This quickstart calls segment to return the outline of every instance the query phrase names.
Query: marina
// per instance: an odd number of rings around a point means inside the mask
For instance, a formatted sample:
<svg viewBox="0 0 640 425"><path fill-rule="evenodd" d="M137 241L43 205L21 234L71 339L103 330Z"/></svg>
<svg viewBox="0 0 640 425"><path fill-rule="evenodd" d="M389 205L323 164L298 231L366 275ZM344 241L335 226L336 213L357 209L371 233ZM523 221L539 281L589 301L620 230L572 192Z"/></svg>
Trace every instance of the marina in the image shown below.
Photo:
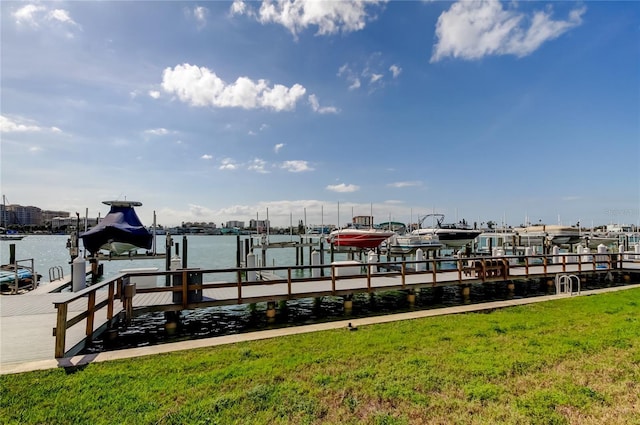
<svg viewBox="0 0 640 425"><path fill-rule="evenodd" d="M162 344L195 322L208 322L208 329L192 332L188 338L250 331L260 329L393 314L399 308L411 311L423 308L421 301L425 296L435 298L434 309L445 292L453 293L457 304L481 304L497 300L520 302L525 297L578 295L584 291L639 282L640 246L635 237L612 239L610 245L599 244L593 250L583 244L578 229L559 226L537 226L492 233L469 226L464 220L456 224L443 224L444 215L434 213L435 225L423 228L421 223L431 215L421 217L418 228L406 233L404 225L395 230L371 225L373 217L365 217L369 225L355 225L325 233L277 235L261 234L216 236L156 234L144 227L132 208L141 203L109 200L110 212L98 225L84 232L55 236L31 235L23 240L1 242L11 255L2 276L6 296L1 297L2 337L0 365L6 366L28 361L69 358L143 344ZM223 331L227 318L239 315L248 315L253 325L245 326L239 322ZM314 306L292 321L278 324L276 318L297 309L304 312L307 304ZM131 338L136 329L149 329L148 320L156 339ZM49 282L41 282L38 270L48 270ZM18 259L23 252L36 253L38 258Z"/></svg>

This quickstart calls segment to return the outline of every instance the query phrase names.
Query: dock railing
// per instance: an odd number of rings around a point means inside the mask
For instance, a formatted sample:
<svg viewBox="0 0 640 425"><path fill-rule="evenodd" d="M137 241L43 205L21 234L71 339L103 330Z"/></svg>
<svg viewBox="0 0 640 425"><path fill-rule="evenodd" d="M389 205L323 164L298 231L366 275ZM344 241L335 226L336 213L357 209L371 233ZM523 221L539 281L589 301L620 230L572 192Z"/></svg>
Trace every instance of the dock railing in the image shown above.
<svg viewBox="0 0 640 425"><path fill-rule="evenodd" d="M205 307L347 294L380 290L408 289L547 277L552 277L559 273L609 272L636 266L631 270L640 271L640 254L621 255L609 253L583 255L571 254L520 256L445 258L364 263L333 264L214 269L181 269L173 271L150 271L126 273L93 285L73 294L65 300L54 303L57 313L57 323L54 329L56 358L76 354L99 333L113 326L121 314L130 320L134 310L139 313L154 311L176 311ZM85 320L84 338L69 349L66 348L67 330ZM137 287L131 283L135 277L156 276L156 282L171 282L171 286ZM161 295L158 300L136 306L135 300L146 294ZM247 281L253 270L259 276L268 274L269 280ZM204 296L206 290L216 290L217 297ZM96 325L96 314L100 312L103 323ZM163 293L171 293L171 300L162 297ZM72 304L74 312L81 311L70 318Z"/></svg>

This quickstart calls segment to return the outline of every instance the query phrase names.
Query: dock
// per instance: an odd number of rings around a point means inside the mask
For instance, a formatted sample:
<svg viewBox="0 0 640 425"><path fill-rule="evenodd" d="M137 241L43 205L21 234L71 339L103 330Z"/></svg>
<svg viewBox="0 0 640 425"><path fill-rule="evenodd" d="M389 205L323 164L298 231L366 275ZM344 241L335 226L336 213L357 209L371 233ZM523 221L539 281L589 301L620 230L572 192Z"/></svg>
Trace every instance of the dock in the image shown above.
<svg viewBox="0 0 640 425"><path fill-rule="evenodd" d="M491 257L430 259L422 262L410 261L383 263L368 263L346 262L328 265L221 269L189 269L123 274L76 292L49 293L42 290L28 294L0 297L1 338L0 343L0 368L12 370L20 363L58 360L63 365L65 359L76 355L94 338L106 329L113 328L135 315L153 311L176 311L217 306L266 302L274 308L277 301L338 295L348 301L353 294L395 290L406 291L409 297L422 288L458 286L464 295L471 285L507 282L510 286L524 280L542 279L555 286L560 297L580 294L579 281L590 276L617 274L625 283L640 282L640 257L600 254L587 257L559 255L522 257ZM157 282L164 282L168 275L173 286L142 287L136 283L145 277L155 277ZM301 271L307 271L308 277L298 277ZM476 304L478 309L489 308L481 304ZM256 280L248 280L254 271ZM221 278L231 275L236 279ZM559 287L564 281L564 290Z"/></svg>

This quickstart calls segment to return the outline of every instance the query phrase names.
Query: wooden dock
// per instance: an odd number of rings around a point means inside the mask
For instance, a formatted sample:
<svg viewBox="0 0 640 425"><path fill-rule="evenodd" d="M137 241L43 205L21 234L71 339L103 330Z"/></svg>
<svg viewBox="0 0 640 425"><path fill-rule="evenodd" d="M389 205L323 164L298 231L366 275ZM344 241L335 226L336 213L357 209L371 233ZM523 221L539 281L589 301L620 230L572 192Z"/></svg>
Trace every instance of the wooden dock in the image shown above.
<svg viewBox="0 0 640 425"><path fill-rule="evenodd" d="M86 342L121 319L125 314L129 316L151 311L174 311L224 305L282 301L301 298L332 296L348 297L356 293L395 290L415 291L425 287L438 287L456 285L462 288L481 283L542 279L552 280L559 276L579 276L615 273L637 280L640 270L640 262L633 258L624 258L615 254L601 254L584 257L563 254L559 256L535 256L522 258L514 257L494 257L429 259L421 262L410 261L364 264L336 264L332 265L217 269L188 269L173 271L134 273L118 276L75 293L34 293L26 295L0 297L1 337L0 344L0 365L72 356L85 346ZM134 282L144 276L155 276L158 282L164 282L167 275L176 285L167 287L135 288ZM246 281L252 271L270 280ZM303 271L316 277L298 277ZM234 275L234 280L219 277Z"/></svg>

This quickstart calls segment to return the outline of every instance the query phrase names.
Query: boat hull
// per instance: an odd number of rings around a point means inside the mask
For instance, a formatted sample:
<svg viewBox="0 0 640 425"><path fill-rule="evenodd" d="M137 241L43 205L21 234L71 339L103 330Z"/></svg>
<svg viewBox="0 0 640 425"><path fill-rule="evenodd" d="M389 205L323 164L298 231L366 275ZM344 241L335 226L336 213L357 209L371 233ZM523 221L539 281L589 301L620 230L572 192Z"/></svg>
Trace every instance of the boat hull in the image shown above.
<svg viewBox="0 0 640 425"><path fill-rule="evenodd" d="M355 231L348 229L345 229L331 233L329 240L335 246L353 247L363 249L372 249L377 247L384 241L396 233L392 232L370 231L361 231L357 230Z"/></svg>
<svg viewBox="0 0 640 425"><path fill-rule="evenodd" d="M449 248L461 248L469 244L473 243L476 238L481 234L481 231L461 229L421 229L414 231L414 234L425 236L430 236L438 240L441 244L446 246Z"/></svg>

